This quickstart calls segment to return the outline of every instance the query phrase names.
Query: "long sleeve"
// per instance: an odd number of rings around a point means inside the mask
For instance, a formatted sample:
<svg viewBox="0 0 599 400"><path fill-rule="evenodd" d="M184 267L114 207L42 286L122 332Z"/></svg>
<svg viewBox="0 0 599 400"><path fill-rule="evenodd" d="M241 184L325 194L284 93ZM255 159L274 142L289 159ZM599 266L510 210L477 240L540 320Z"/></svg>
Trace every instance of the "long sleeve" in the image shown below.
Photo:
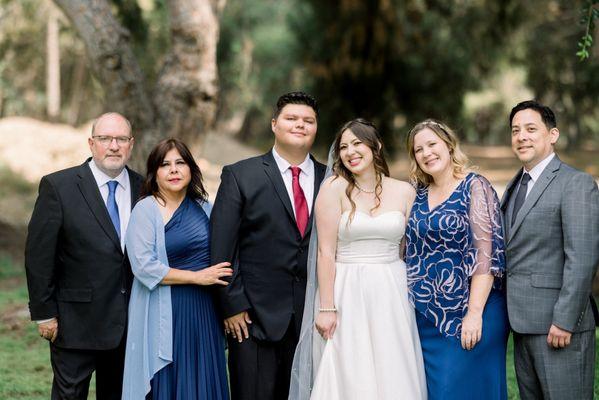
<svg viewBox="0 0 599 400"><path fill-rule="evenodd" d="M162 263L159 259L157 251L158 246L157 239L157 229L163 228L157 225L157 219L150 206L152 199L148 199L137 204L132 213L129 222L126 234L125 243L133 274L139 281L149 289L152 290L162 281L169 271L169 266Z"/></svg>
<svg viewBox="0 0 599 400"><path fill-rule="evenodd" d="M243 278L240 272L239 260L237 258L239 229L242 221L243 201L238 184L232 171L228 167L224 167L221 176L221 182L211 214L211 265L223 262L230 262L234 272L228 286L217 288L220 305L225 317L232 316L250 308L250 304L244 291Z"/></svg>
<svg viewBox="0 0 599 400"><path fill-rule="evenodd" d="M563 198L561 208L561 218L563 234L563 243L565 259L564 263L562 287L553 312L553 324L568 331L574 331L587 306L591 292L592 283L599 261L599 191L596 184L590 175L584 174L577 174L569 182L563 193Z"/></svg>
<svg viewBox="0 0 599 400"><path fill-rule="evenodd" d="M471 193L469 212L469 220L472 237L472 241L473 263L468 275L492 274L498 277L502 277L505 269L505 247L502 229L500 208L498 199L496 193L490 184L485 178L479 176L472 180L470 189Z"/></svg>
<svg viewBox="0 0 599 400"><path fill-rule="evenodd" d="M25 264L30 302L29 306L32 320L40 320L58 317L58 308L56 298L55 278L56 270L56 249L62 225L62 209L58 194L49 178L45 177L40 181L39 193L28 228L25 253Z"/></svg>

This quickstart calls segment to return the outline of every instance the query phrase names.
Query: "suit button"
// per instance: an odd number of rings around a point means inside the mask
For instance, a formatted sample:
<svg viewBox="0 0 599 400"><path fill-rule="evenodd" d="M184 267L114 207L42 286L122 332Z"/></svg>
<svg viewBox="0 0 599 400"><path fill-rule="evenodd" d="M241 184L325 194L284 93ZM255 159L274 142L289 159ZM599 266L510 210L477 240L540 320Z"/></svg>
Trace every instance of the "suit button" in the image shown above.
<svg viewBox="0 0 599 400"><path fill-rule="evenodd" d="M121 289L120 293L121 291L121 294L126 294L126 290L125 289Z"/></svg>
<svg viewBox="0 0 599 400"><path fill-rule="evenodd" d="M299 249L299 252L300 254L304 252L304 250L301 246Z"/></svg>
<svg viewBox="0 0 599 400"><path fill-rule="evenodd" d="M294 276L295 283L296 282L300 282L300 278L298 276Z"/></svg>

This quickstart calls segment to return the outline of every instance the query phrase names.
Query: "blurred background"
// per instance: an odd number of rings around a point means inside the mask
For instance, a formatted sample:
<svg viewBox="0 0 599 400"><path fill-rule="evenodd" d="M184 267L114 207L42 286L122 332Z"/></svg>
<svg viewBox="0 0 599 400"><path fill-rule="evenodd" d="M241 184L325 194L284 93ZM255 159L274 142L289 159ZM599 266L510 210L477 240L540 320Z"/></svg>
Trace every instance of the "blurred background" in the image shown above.
<svg viewBox="0 0 599 400"><path fill-rule="evenodd" d="M409 128L424 118L438 118L456 130L474 164L490 179L500 194L519 166L509 147L508 111L519 101L535 98L554 108L561 134L558 145L559 157L599 178L599 42L594 24L599 17L599 0L337 0L0 0L0 398L46 398L49 372L46 352L32 351L41 345L30 329L22 265L24 237L41 175L82 163L89 155L87 142L93 118L106 111L119 111L132 121L136 143L133 164L143 174L146 153L161 137L180 136L192 147L202 169L211 197L217 192L221 166L268 150L273 142L270 126L273 105L280 94L294 90L305 90L317 98L321 107L315 155L323 161L336 130L346 121L359 116L374 120L384 138L393 176L405 179L408 165L403 145Z"/></svg>

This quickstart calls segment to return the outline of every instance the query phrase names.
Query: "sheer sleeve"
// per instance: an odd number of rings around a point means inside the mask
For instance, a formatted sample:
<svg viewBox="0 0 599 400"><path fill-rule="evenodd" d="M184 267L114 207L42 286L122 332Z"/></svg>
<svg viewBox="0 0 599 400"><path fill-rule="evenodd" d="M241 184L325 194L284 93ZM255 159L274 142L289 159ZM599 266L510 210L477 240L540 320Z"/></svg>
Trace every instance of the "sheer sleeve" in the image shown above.
<svg viewBox="0 0 599 400"><path fill-rule="evenodd" d="M477 176L472 182L470 188L470 197L469 218L471 234L471 238L472 264L469 271L469 276L484 274L491 274L499 278L502 277L505 270L505 248L498 197L488 180L481 176Z"/></svg>

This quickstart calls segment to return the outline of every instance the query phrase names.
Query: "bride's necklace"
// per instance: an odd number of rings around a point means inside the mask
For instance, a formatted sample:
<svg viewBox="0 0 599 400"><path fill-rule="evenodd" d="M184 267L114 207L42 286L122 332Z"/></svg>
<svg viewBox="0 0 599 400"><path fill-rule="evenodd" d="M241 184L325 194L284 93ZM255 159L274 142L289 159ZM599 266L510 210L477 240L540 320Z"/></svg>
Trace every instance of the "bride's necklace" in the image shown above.
<svg viewBox="0 0 599 400"><path fill-rule="evenodd" d="M354 182L355 187L360 191L367 194L373 194L375 193L375 189L371 190L366 190L361 187L360 186L357 182Z"/></svg>

